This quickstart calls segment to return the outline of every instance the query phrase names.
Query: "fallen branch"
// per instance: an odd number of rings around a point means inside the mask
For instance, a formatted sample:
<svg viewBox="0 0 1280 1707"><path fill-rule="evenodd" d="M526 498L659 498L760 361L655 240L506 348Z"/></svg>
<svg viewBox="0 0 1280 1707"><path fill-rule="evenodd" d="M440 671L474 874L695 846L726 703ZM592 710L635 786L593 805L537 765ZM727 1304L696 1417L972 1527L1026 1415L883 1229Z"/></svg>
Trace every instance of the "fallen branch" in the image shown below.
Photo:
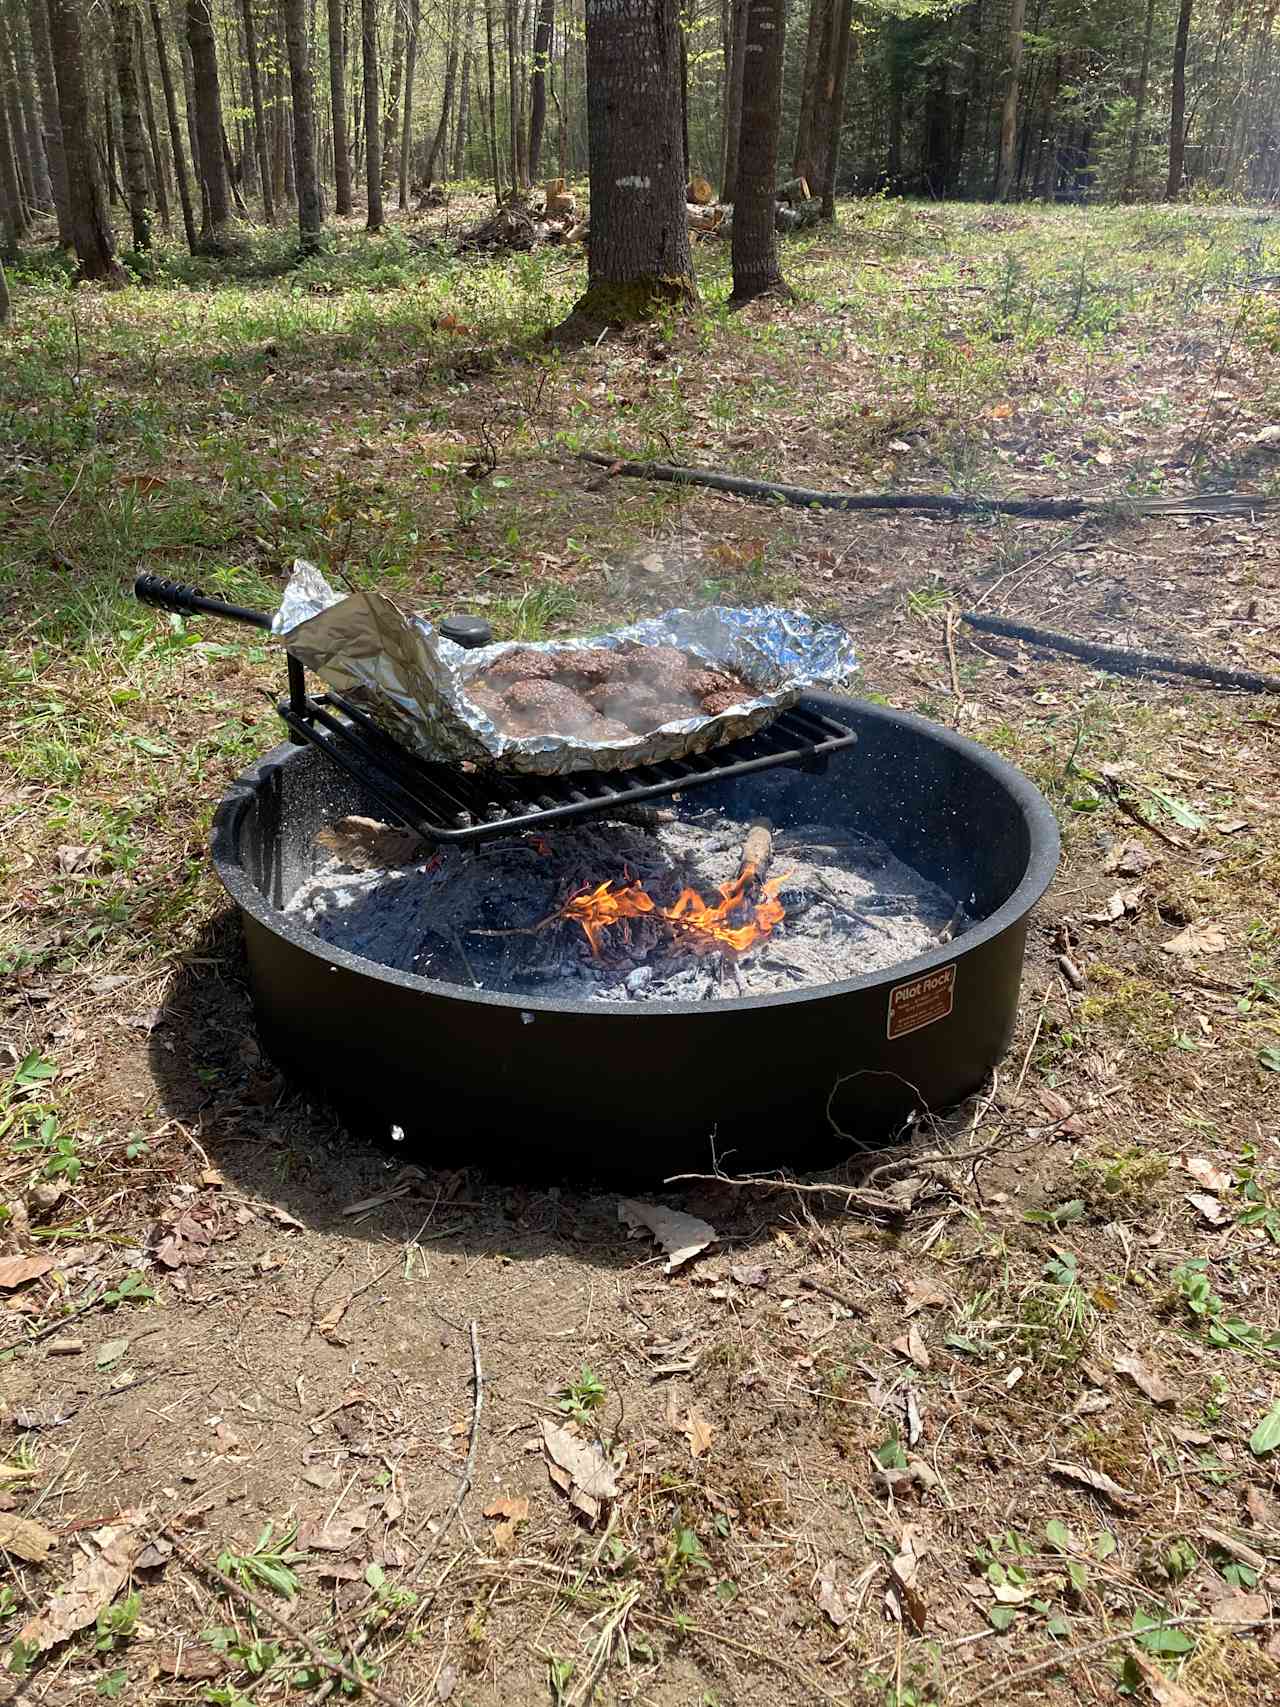
<svg viewBox="0 0 1280 1707"><path fill-rule="evenodd" d="M1202 662L1141 650L1103 645L1001 618L970 611L961 614L961 620L970 627L1053 651L1061 652L1120 674L1133 675L1175 675L1208 682L1216 686L1257 693L1280 694L1280 676L1230 669Z"/></svg>
<svg viewBox="0 0 1280 1707"><path fill-rule="evenodd" d="M1049 499L976 497L956 494L900 493L854 494L823 492L787 484L762 481L721 472L650 462L631 462L595 452L580 452L578 460L608 469L611 474L679 484L697 485L746 497L780 501L798 507L850 511L919 511L956 517L1000 515L1046 519L1072 519L1086 514L1118 512L1134 515L1234 515L1263 513L1277 506L1278 500L1232 493L1219 493L1168 499L1120 497Z"/></svg>

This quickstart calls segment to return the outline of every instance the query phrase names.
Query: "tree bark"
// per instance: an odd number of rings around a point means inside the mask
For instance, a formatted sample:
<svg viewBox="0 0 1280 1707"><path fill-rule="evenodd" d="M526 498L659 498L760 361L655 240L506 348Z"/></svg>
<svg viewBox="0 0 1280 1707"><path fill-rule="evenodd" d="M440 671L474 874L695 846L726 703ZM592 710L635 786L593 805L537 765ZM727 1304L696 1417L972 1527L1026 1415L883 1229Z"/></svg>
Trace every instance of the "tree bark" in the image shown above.
<svg viewBox="0 0 1280 1707"><path fill-rule="evenodd" d="M553 37L555 0L539 0L533 46L533 61L530 82L530 115L528 149L528 169L530 181L536 181L539 173L545 125L547 98L547 74Z"/></svg>
<svg viewBox="0 0 1280 1707"><path fill-rule="evenodd" d="M724 151L721 175L721 201L735 202L741 130L747 11L748 0L731 0L731 39L724 127Z"/></svg>
<svg viewBox="0 0 1280 1707"><path fill-rule="evenodd" d="M202 244L217 246L230 219L228 183L223 154L220 89L215 37L212 24L211 0L187 0L187 38L191 56L199 174L204 193L205 216L201 236Z"/></svg>
<svg viewBox="0 0 1280 1707"><path fill-rule="evenodd" d="M676 0L585 0L591 226L587 291L556 335L565 340L591 335L604 327L646 318L662 305L683 307L697 300L687 228L680 119L678 13Z"/></svg>
<svg viewBox="0 0 1280 1707"><path fill-rule="evenodd" d="M485 15L488 82L488 128L492 175L496 202L500 205L502 201L502 186L499 163L497 135L496 102L496 72L493 21L493 0L485 0Z"/></svg>
<svg viewBox="0 0 1280 1707"><path fill-rule="evenodd" d="M162 89L165 103L174 167L186 238L191 254L198 253L198 243L190 185L175 92L158 0L150 0L150 10Z"/></svg>
<svg viewBox="0 0 1280 1707"><path fill-rule="evenodd" d="M267 134L256 26L253 10L253 0L240 0L244 29L245 49L252 104L255 145L266 223L274 223L275 214L270 153Z"/></svg>
<svg viewBox="0 0 1280 1707"><path fill-rule="evenodd" d="M85 67L81 21L77 0L48 0L50 45L54 63L69 188L69 213L72 238L82 276L119 288L128 281L115 255L113 235L107 218L99 169L92 139L90 99Z"/></svg>
<svg viewBox="0 0 1280 1707"><path fill-rule="evenodd" d="M851 34L853 0L834 0L825 60L823 64L815 112L814 130L815 136L814 158L815 182L811 187L821 199L821 216L824 221L835 222L835 192L843 124Z"/></svg>
<svg viewBox="0 0 1280 1707"><path fill-rule="evenodd" d="M377 232L383 228L384 218L381 191L381 155L379 129L379 80L377 38L377 0L361 0L362 50L367 205L366 231Z"/></svg>
<svg viewBox="0 0 1280 1707"><path fill-rule="evenodd" d="M0 259L0 327L8 324L11 318L11 301L3 261ZM0 250L2 250L6 241L6 234L4 228L4 222L0 218Z"/></svg>
<svg viewBox="0 0 1280 1707"><path fill-rule="evenodd" d="M23 131L23 146L29 173L34 204L43 212L52 209L55 204L43 137L28 40L19 14L11 13L7 21L7 35L13 62L14 88Z"/></svg>
<svg viewBox="0 0 1280 1707"><path fill-rule="evenodd" d="M346 77L345 64L343 0L327 0L331 120L334 161L335 207L338 216L348 216L353 212L351 163L346 122Z"/></svg>
<svg viewBox="0 0 1280 1707"><path fill-rule="evenodd" d="M1177 200L1182 188L1186 134L1186 64L1190 27L1194 0L1181 0L1177 23L1173 64L1168 177L1166 187L1166 200Z"/></svg>
<svg viewBox="0 0 1280 1707"><path fill-rule="evenodd" d="M819 69L825 62L833 7L832 0L811 0L809 12L805 57L801 78L800 96L792 158L792 176L805 178L812 186L814 180L813 141L813 124Z"/></svg>
<svg viewBox="0 0 1280 1707"><path fill-rule="evenodd" d="M147 162L135 54L134 8L130 0L110 0L115 75L120 104L121 136L125 196L129 212L133 249L143 253L151 247L151 220L148 202Z"/></svg>
<svg viewBox="0 0 1280 1707"><path fill-rule="evenodd" d="M1123 200L1131 203L1136 193L1136 180L1142 128L1145 117L1149 84L1151 52L1156 4L1156 0L1147 0L1141 59L1123 190Z"/></svg>
<svg viewBox="0 0 1280 1707"><path fill-rule="evenodd" d="M316 157L315 109L310 49L304 0L283 0L292 105L295 176L301 252L305 257L317 253L321 244L322 219Z"/></svg>
<svg viewBox="0 0 1280 1707"><path fill-rule="evenodd" d="M6 104L0 92L0 209L4 210L7 227L8 255L11 260L16 260L18 241L29 232L31 222L22 189Z"/></svg>
<svg viewBox="0 0 1280 1707"><path fill-rule="evenodd" d="M382 146L381 182L390 183L392 155L400 134L399 108L405 46L405 11L407 0L391 0L393 12L393 33L386 104L382 120Z"/></svg>
<svg viewBox="0 0 1280 1707"><path fill-rule="evenodd" d="M472 42L475 0L468 0L467 16L462 45L462 64L459 76L457 105L452 154L452 177L461 178L466 160L474 54Z"/></svg>
<svg viewBox="0 0 1280 1707"><path fill-rule="evenodd" d="M399 150L399 207L403 211L408 207L410 192L410 169L414 91L420 24L420 0L410 0L405 57L405 74L403 119ZM452 97L452 84L457 61L456 27L451 29L450 56L446 70L446 86L441 125L446 129ZM432 163L442 140L438 134L432 149Z"/></svg>
<svg viewBox="0 0 1280 1707"><path fill-rule="evenodd" d="M1008 48L1008 66L1001 110L999 155L994 192L997 201L1007 200L1012 190L1016 165L1017 117L1024 47L1023 33L1027 0L1012 0L1009 23Z"/></svg>
<svg viewBox="0 0 1280 1707"><path fill-rule="evenodd" d="M510 174L513 190L525 187L521 164L520 130L517 106L517 0L506 0L504 12L508 81L508 141Z"/></svg>
<svg viewBox="0 0 1280 1707"><path fill-rule="evenodd" d="M154 164L153 179L157 209L166 232L170 227L170 208L167 167L157 120L147 54L142 12L140 6L134 14L135 49L139 78L144 100L144 108L152 160Z"/></svg>
<svg viewBox="0 0 1280 1707"><path fill-rule="evenodd" d="M43 134L58 222L59 244L65 249L72 248L67 175L59 111L56 80L49 40L48 12L45 0L28 0L28 13L39 92Z"/></svg>
<svg viewBox="0 0 1280 1707"><path fill-rule="evenodd" d="M780 129L786 0L748 0L742 100L742 118L732 236L732 303L744 303L766 293L786 291L779 263L775 223L776 161Z"/></svg>
<svg viewBox="0 0 1280 1707"><path fill-rule="evenodd" d="M437 161L443 159L456 84L459 49L457 29L457 13L455 7L450 14L450 30L440 114L438 123L429 151L425 171L425 186L429 189L434 180Z"/></svg>

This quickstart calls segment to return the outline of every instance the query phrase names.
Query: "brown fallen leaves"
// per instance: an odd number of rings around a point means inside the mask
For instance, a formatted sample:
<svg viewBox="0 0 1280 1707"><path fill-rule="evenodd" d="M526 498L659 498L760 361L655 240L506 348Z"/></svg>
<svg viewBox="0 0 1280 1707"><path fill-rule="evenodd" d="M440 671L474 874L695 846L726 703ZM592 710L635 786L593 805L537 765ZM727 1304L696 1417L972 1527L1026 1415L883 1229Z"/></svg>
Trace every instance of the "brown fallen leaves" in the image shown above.
<svg viewBox="0 0 1280 1707"><path fill-rule="evenodd" d="M1127 1355L1115 1358L1113 1366L1117 1373L1126 1376L1155 1404L1165 1406L1175 1404L1177 1397L1176 1391L1158 1372L1151 1370L1137 1355Z"/></svg>
<svg viewBox="0 0 1280 1707"><path fill-rule="evenodd" d="M56 1267L56 1259L50 1255L0 1257L0 1289L11 1290L43 1276Z"/></svg>
<svg viewBox="0 0 1280 1707"><path fill-rule="evenodd" d="M493 1532L494 1545L500 1551L507 1551L512 1547L518 1526L529 1519L529 1499L525 1497L504 1496L485 1509L483 1515L489 1519L497 1519Z"/></svg>
<svg viewBox="0 0 1280 1707"><path fill-rule="evenodd" d="M1179 1684L1167 1677L1153 1661L1134 1647L1129 1650L1129 1658L1144 1680L1157 1707L1202 1707L1200 1700Z"/></svg>
<svg viewBox="0 0 1280 1707"><path fill-rule="evenodd" d="M667 1253L665 1272L670 1273L699 1254L719 1237L717 1230L705 1221L663 1205L624 1199L618 1203L618 1218L634 1231L640 1228L647 1229Z"/></svg>
<svg viewBox="0 0 1280 1707"><path fill-rule="evenodd" d="M35 1521L0 1511L0 1548L27 1562L38 1563L44 1560L55 1543L56 1536L43 1525Z"/></svg>
<svg viewBox="0 0 1280 1707"><path fill-rule="evenodd" d="M601 1504L617 1497L618 1488L614 1469L600 1442L580 1438L568 1429L544 1420L541 1426L550 1479L568 1498L571 1505L593 1525L599 1516Z"/></svg>
<svg viewBox="0 0 1280 1707"><path fill-rule="evenodd" d="M1178 956L1211 955L1225 952L1228 946L1224 932L1220 926L1210 923L1189 925L1161 946L1163 952Z"/></svg>
<svg viewBox="0 0 1280 1707"><path fill-rule="evenodd" d="M1121 1510L1131 1510L1138 1504L1138 1496L1131 1491L1125 1489L1104 1473L1087 1466L1058 1461L1050 1461L1049 1468L1053 1473L1099 1494Z"/></svg>
<svg viewBox="0 0 1280 1707"><path fill-rule="evenodd" d="M67 1582L54 1593L47 1606L22 1628L18 1639L40 1654L91 1624L125 1584L147 1541L142 1526L143 1514L125 1514L125 1521L95 1531L92 1538L98 1545L98 1550L79 1564Z"/></svg>

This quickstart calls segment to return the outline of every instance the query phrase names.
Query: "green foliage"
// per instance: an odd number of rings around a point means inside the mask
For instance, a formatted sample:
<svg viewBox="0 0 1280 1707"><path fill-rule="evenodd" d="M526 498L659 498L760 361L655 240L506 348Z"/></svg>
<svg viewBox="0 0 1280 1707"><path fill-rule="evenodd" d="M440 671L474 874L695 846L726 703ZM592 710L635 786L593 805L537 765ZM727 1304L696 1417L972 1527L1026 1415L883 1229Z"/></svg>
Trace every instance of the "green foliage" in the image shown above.
<svg viewBox="0 0 1280 1707"><path fill-rule="evenodd" d="M299 1582L292 1566L306 1555L292 1549L291 1544L297 1534L296 1525L285 1530L277 1537L272 1523L267 1522L253 1547L243 1554L229 1549L218 1556L218 1570L248 1589L264 1587L285 1598L293 1598L298 1592Z"/></svg>
<svg viewBox="0 0 1280 1707"><path fill-rule="evenodd" d="M559 1409L580 1422L589 1422L594 1412L602 1408L607 1400L607 1389L602 1381L589 1366L584 1364L575 1380L561 1389L557 1396Z"/></svg>

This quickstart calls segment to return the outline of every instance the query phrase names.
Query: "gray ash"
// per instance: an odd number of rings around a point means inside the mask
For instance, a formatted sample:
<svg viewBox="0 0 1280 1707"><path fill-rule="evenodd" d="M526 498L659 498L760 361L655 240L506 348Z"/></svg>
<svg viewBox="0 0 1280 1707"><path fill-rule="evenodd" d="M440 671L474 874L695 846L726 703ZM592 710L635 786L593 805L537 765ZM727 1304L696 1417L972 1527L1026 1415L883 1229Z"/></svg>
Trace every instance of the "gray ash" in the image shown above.
<svg viewBox="0 0 1280 1707"><path fill-rule="evenodd" d="M423 849L414 864L359 868L365 862L317 847L315 869L286 905L326 942L382 965L461 985L582 1002L698 1001L796 990L882 970L926 952L963 928L964 916L953 898L896 857L882 841L844 828L812 823L775 831L770 877L785 913L772 932L743 952L691 952L685 934L664 921L661 912L689 888L711 904L739 875L748 823L688 804L678 810L637 812L631 822L602 819L468 848ZM579 924L557 916L569 897L602 884L642 886L656 910L607 928L596 958ZM750 908L730 919L735 926L750 918Z"/></svg>

